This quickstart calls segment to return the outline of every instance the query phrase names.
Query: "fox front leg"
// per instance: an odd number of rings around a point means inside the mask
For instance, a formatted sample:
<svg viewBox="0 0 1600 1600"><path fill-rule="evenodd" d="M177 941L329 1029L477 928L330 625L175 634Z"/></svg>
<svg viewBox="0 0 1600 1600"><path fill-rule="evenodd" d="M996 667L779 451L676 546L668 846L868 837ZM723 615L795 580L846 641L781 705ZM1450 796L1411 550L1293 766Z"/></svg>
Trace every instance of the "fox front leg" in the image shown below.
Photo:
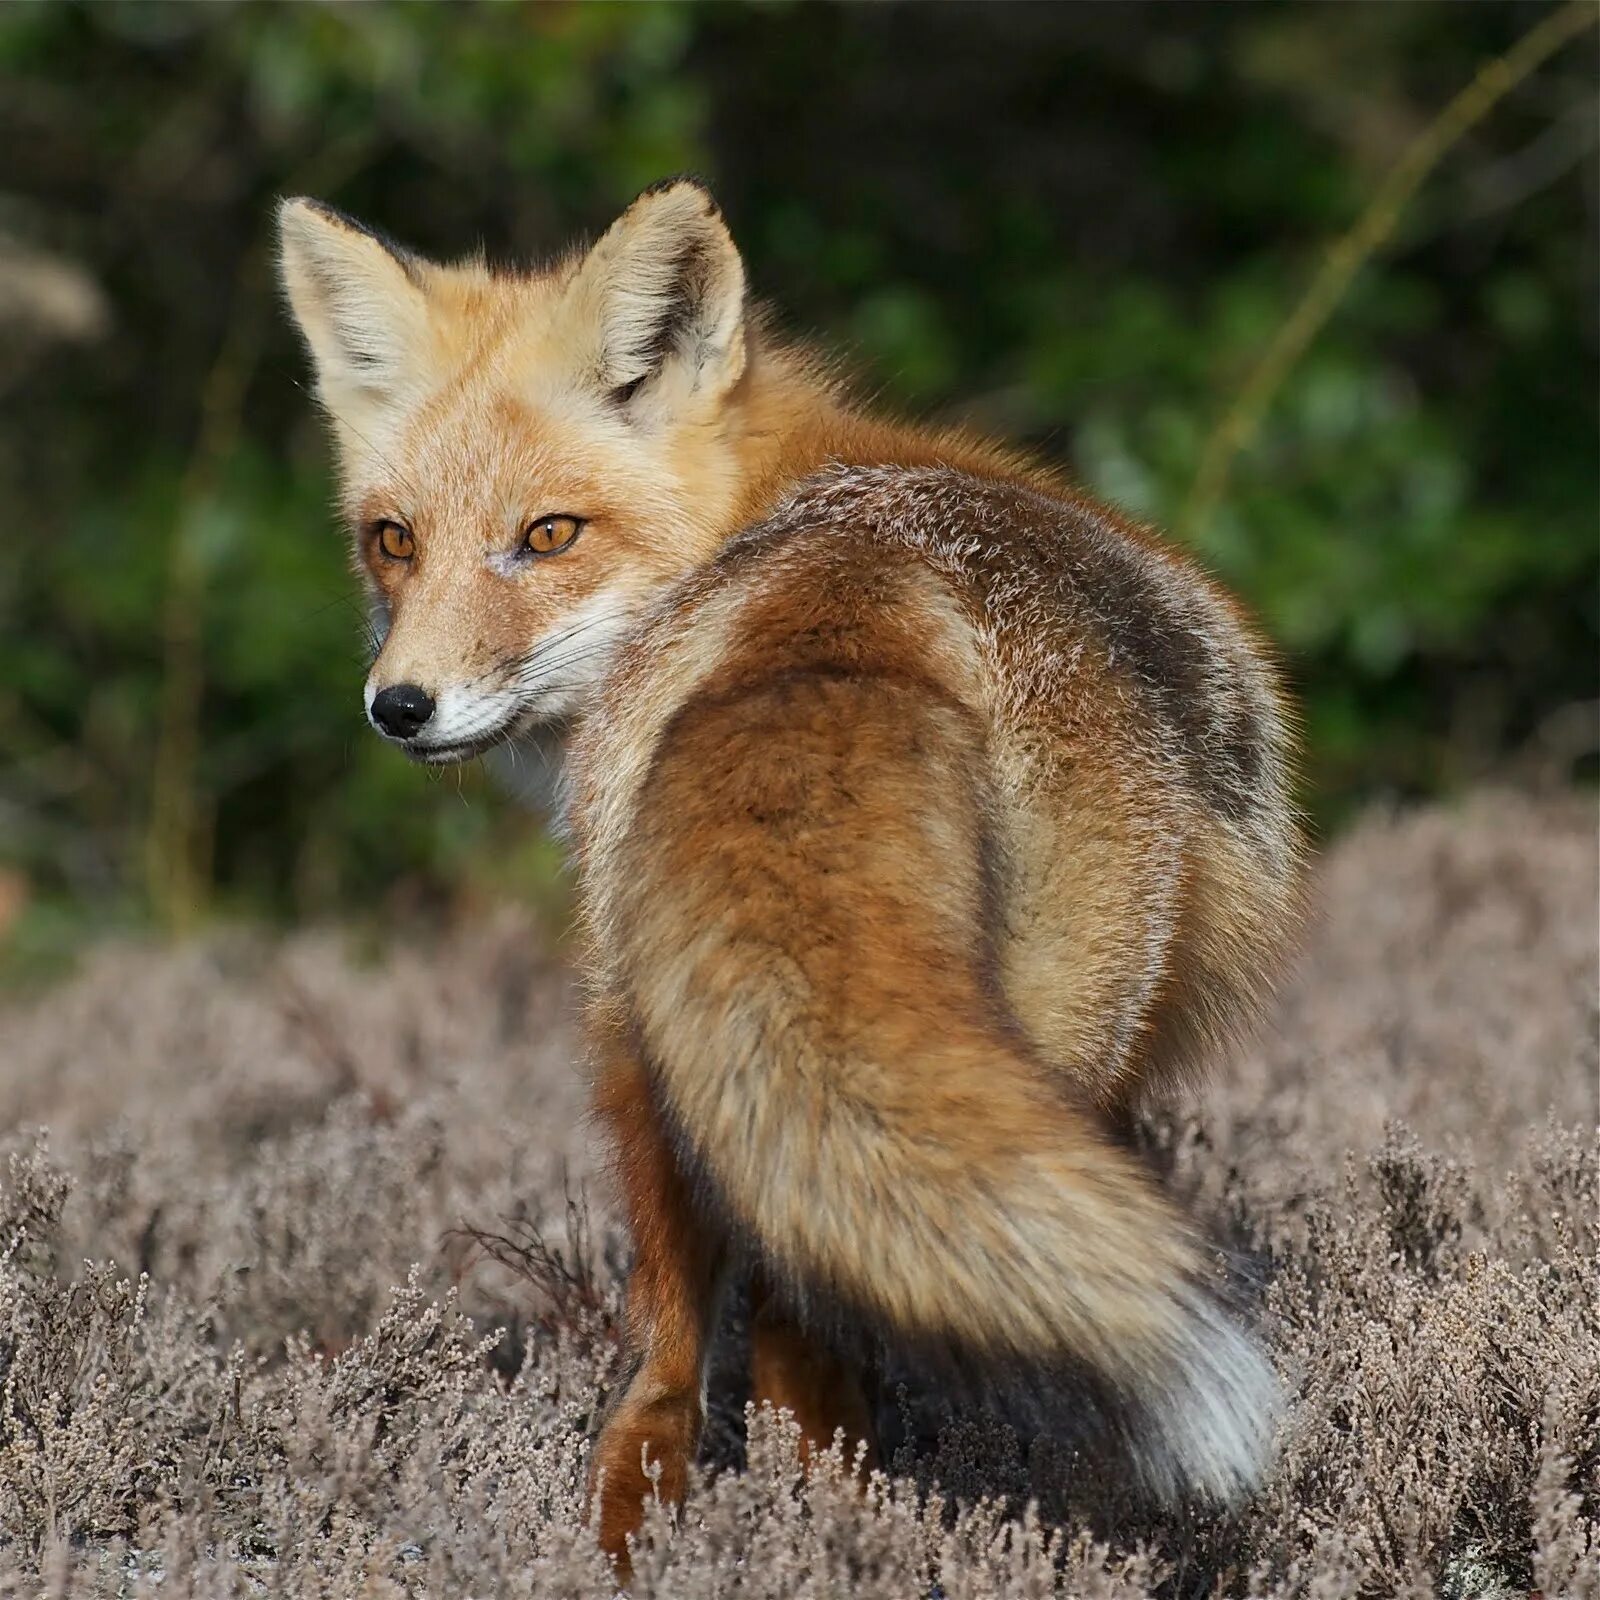
<svg viewBox="0 0 1600 1600"><path fill-rule="evenodd" d="M677 1167L653 1105L644 1068L626 1047L615 1043L601 1054L598 1110L612 1137L623 1202L634 1244L634 1260L626 1291L626 1330L633 1369L603 1422L591 1455L589 1500L599 1542L626 1581L629 1569L628 1537L637 1531L650 1499L681 1503L702 1432L704 1371L719 1304L724 1247L693 1212L688 1186Z"/></svg>

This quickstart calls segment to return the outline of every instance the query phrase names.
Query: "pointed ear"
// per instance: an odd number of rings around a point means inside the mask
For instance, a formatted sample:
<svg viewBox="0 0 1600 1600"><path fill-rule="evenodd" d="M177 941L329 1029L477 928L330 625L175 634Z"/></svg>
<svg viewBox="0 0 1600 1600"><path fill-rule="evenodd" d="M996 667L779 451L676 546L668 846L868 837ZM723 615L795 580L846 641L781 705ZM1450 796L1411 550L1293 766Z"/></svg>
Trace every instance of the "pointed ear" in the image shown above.
<svg viewBox="0 0 1600 1600"><path fill-rule="evenodd" d="M424 287L425 263L350 217L313 199L291 198L279 205L280 272L291 310L309 347L324 400L337 408L341 398L381 399L413 384L424 369L429 340L428 306Z"/></svg>
<svg viewBox="0 0 1600 1600"><path fill-rule="evenodd" d="M690 398L717 399L739 379L745 365L745 276L742 261L714 200L704 188L690 179L673 179L645 190L580 262L568 290L576 326L592 331L591 370L607 395L633 412L663 411Z"/></svg>

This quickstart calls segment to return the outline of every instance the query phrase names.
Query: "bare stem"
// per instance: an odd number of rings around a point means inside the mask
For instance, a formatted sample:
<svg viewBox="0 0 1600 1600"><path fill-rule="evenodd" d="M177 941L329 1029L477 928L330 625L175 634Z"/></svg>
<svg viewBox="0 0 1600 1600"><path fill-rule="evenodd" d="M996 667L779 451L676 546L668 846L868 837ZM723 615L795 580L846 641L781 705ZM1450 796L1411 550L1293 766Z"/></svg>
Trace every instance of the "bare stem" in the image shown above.
<svg viewBox="0 0 1600 1600"><path fill-rule="evenodd" d="M1415 192L1444 155L1511 90L1563 46L1600 18L1595 0L1569 0L1530 29L1507 52L1487 62L1407 149L1353 226L1329 247L1318 271L1206 443L1178 526L1192 536L1204 528L1227 493L1234 462L1254 437L1271 402L1287 376L1333 314L1359 271L1392 235Z"/></svg>

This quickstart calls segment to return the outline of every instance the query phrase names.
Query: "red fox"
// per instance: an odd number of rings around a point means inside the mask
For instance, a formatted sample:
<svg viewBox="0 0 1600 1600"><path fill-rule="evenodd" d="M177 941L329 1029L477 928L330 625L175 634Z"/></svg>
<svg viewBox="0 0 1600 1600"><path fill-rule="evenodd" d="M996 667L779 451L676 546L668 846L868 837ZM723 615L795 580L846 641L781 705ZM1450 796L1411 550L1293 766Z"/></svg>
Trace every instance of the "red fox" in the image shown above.
<svg viewBox="0 0 1600 1600"><path fill-rule="evenodd" d="M951 1373L1044 1386L1070 1369L1125 1405L1134 1464L1154 1491L1229 1499L1249 1490L1269 1452L1277 1387L1269 1361L1224 1307L1211 1251L1116 1136L1145 1091L1190 1075L1259 1008L1300 916L1302 849L1292 802L1292 721L1267 652L1235 604L1180 554L1038 466L981 439L899 425L858 410L817 360L772 338L749 303L743 263L714 201L695 181L647 189L590 249L531 273L428 262L317 201L281 206L282 275L339 448L345 509L382 638L365 690L374 729L420 762L453 762L552 727L566 743L564 817L580 872L598 1109L611 1138L635 1255L626 1297L633 1365L592 1450L599 1541L622 1565L645 1498L682 1496L701 1432L707 1348L730 1272L752 1274L754 1396L795 1414L808 1452L843 1437L872 1461L873 1423L858 1373L863 1333L943 1361Z"/></svg>

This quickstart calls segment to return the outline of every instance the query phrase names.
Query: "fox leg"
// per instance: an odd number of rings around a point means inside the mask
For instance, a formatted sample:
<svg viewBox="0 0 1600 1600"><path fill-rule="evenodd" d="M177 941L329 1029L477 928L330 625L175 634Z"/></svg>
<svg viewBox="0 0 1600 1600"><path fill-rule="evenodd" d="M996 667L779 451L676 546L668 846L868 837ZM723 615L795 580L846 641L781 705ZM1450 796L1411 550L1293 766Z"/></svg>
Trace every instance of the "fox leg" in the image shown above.
<svg viewBox="0 0 1600 1600"><path fill-rule="evenodd" d="M831 1447L836 1433L842 1429L845 1464L853 1464L859 1445L866 1445L861 1467L869 1472L878 1464L876 1430L859 1373L785 1312L758 1272L752 1285L751 1342L752 1401L790 1411L799 1427L801 1464L808 1467L812 1456Z"/></svg>
<svg viewBox="0 0 1600 1600"><path fill-rule="evenodd" d="M644 1068L628 1049L614 1047L601 1062L598 1111L611 1130L635 1256L627 1287L626 1331L634 1365L626 1386L609 1409L590 1458L590 1505L598 1491L597 1540L626 1576L628 1564L627 1538L640 1524L646 1502L656 1495L669 1504L681 1501L702 1433L704 1368L719 1306L723 1244L696 1216L651 1098Z"/></svg>

